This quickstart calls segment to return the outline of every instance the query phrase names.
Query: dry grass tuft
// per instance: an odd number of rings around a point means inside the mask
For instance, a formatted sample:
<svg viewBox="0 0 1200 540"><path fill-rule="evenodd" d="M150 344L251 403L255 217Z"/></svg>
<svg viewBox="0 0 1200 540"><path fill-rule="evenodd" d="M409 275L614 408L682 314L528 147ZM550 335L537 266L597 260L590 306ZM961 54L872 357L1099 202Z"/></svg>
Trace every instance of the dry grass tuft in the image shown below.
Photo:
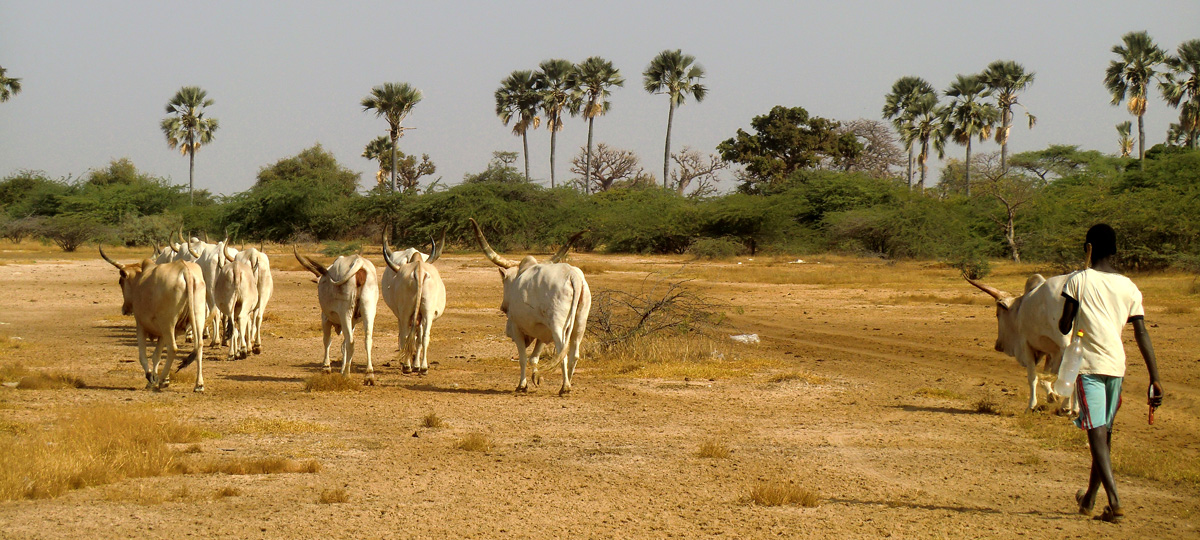
<svg viewBox="0 0 1200 540"><path fill-rule="evenodd" d="M1155 449L1126 445L1116 445L1112 457L1113 473L1126 474L1153 480L1178 484L1187 484L1193 487L1200 487L1200 462L1189 458L1177 448L1165 449Z"/></svg>
<svg viewBox="0 0 1200 540"><path fill-rule="evenodd" d="M957 392L945 389L924 387L918 389L913 392L913 395L921 397L958 400L965 400L967 397Z"/></svg>
<svg viewBox="0 0 1200 540"><path fill-rule="evenodd" d="M322 490L317 501L322 504L330 504L345 503L349 501L349 496L345 489L339 488Z"/></svg>
<svg viewBox="0 0 1200 540"><path fill-rule="evenodd" d="M305 382L304 387L305 391L312 392L339 391L357 391L361 390L361 385L354 383L350 377L343 376L339 373L335 372L333 373L318 373L308 378Z"/></svg>
<svg viewBox="0 0 1200 540"><path fill-rule="evenodd" d="M772 376L769 380L773 383L782 383L795 381L799 381L811 385L820 385L828 383L829 379L826 377L802 371L790 371Z"/></svg>
<svg viewBox="0 0 1200 540"><path fill-rule="evenodd" d="M669 379L723 379L752 376L764 370L781 367L781 361L756 356L746 357L739 354L747 349L739 348L730 340L698 335L664 334L635 338L603 348L598 347L593 357L597 359L597 368L602 376ZM586 366L586 356L580 366Z"/></svg>
<svg viewBox="0 0 1200 540"><path fill-rule="evenodd" d="M458 441L457 448L462 450L488 453L492 448L492 441L484 434L477 432L473 432L468 434Z"/></svg>
<svg viewBox="0 0 1200 540"><path fill-rule="evenodd" d="M0 365L0 382L17 382L24 378L33 374L34 372L26 368L19 363ZM5 342L0 337L0 344Z"/></svg>
<svg viewBox="0 0 1200 540"><path fill-rule="evenodd" d="M298 434L324 432L331 430L327 425L298 420L272 419L248 418L240 422L232 428L231 433L240 434L253 434L257 435L268 434Z"/></svg>
<svg viewBox="0 0 1200 540"><path fill-rule="evenodd" d="M972 406L975 411L980 414L998 415L1002 413L1002 405L993 395L988 395L976 400Z"/></svg>
<svg viewBox="0 0 1200 540"><path fill-rule="evenodd" d="M215 493L216 498L224 498L241 496L243 493L240 488L229 486L227 486L217 490L216 495Z"/></svg>
<svg viewBox="0 0 1200 540"><path fill-rule="evenodd" d="M48 374L39 372L34 374L22 377L18 383L17 388L22 389L41 390L75 388L82 388L86 386L82 380L76 377L66 374L57 372Z"/></svg>
<svg viewBox="0 0 1200 540"><path fill-rule="evenodd" d="M437 414L431 411L424 416L422 420L422 426L428 428L439 428L444 427L445 423Z"/></svg>
<svg viewBox="0 0 1200 540"><path fill-rule="evenodd" d="M1029 453L1022 456L1020 463L1024 465L1037 465L1043 462L1042 458L1037 454Z"/></svg>
<svg viewBox="0 0 1200 540"><path fill-rule="evenodd" d="M169 444L195 442L201 438L201 431L150 409L107 406L94 406L71 411L47 429L32 431L19 438L0 440L0 500L54 497L68 490L109 483L132 477L157 476L172 473L178 467L179 453L170 449Z"/></svg>
<svg viewBox="0 0 1200 540"><path fill-rule="evenodd" d="M710 439L703 442L698 449L697 456L703 458L727 459L730 455L732 451L723 443L717 440Z"/></svg>
<svg viewBox="0 0 1200 540"><path fill-rule="evenodd" d="M753 487L749 495L749 501L760 506L774 506L791 505L807 507L817 507L820 503L819 497L813 492L791 482L770 481L760 483Z"/></svg>
<svg viewBox="0 0 1200 540"><path fill-rule="evenodd" d="M200 463L187 463L180 465L179 472L186 474L208 474L219 473L231 475L252 475L290 473L318 473L321 469L320 464L315 460L300 461L281 457L267 457L265 458L241 458L218 460Z"/></svg>
<svg viewBox="0 0 1200 540"><path fill-rule="evenodd" d="M1039 441L1048 449L1073 448L1086 447L1086 437L1083 431L1077 428L1071 423L1060 417L1037 414L1019 414L1014 419L1015 425L1033 438Z"/></svg>

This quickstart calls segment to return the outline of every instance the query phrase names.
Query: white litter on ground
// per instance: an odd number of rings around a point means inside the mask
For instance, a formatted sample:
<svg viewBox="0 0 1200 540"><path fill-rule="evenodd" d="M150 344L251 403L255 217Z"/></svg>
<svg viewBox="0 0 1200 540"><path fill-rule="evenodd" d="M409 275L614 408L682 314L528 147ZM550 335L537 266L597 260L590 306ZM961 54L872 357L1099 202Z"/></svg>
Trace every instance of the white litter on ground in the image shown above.
<svg viewBox="0 0 1200 540"><path fill-rule="evenodd" d="M734 335L730 336L732 340L741 343L751 344L755 344L760 342L760 337L756 334L743 334L739 335Z"/></svg>
<svg viewBox="0 0 1200 540"><path fill-rule="evenodd" d="M806 264L804 263L806 262L801 259L797 259L797 260L789 262L788 264Z"/></svg>

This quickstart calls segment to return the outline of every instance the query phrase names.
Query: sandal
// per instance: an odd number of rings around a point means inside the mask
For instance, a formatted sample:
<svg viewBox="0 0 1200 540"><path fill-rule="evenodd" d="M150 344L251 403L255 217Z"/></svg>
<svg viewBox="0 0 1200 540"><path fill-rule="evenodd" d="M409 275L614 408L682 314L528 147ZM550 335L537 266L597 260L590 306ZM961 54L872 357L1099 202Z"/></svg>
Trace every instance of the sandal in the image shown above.
<svg viewBox="0 0 1200 540"><path fill-rule="evenodd" d="M1110 506L1106 506L1098 519L1115 524L1123 521L1124 515L1120 508L1115 509Z"/></svg>
<svg viewBox="0 0 1200 540"><path fill-rule="evenodd" d="M1090 516L1094 507L1095 500L1092 501L1092 504L1085 506L1084 503L1084 499L1086 496L1086 489L1081 489L1076 492L1075 497L1078 507L1078 514Z"/></svg>

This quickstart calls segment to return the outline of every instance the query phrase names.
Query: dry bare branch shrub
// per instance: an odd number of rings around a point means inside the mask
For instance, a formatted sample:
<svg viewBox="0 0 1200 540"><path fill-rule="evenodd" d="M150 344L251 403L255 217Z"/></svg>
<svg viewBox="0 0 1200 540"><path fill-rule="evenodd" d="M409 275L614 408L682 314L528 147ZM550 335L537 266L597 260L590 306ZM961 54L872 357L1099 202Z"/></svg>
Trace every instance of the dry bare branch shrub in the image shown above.
<svg viewBox="0 0 1200 540"><path fill-rule="evenodd" d="M592 302L587 329L592 335L592 344L602 350L661 333L713 335L724 322L724 316L719 311L720 305L692 290L687 286L691 279L679 278L676 274L666 275L653 273L648 275L634 291L599 289L592 296Z"/></svg>
<svg viewBox="0 0 1200 540"><path fill-rule="evenodd" d="M422 418L422 426L429 428L440 428L445 425L444 421L434 412L429 412Z"/></svg>

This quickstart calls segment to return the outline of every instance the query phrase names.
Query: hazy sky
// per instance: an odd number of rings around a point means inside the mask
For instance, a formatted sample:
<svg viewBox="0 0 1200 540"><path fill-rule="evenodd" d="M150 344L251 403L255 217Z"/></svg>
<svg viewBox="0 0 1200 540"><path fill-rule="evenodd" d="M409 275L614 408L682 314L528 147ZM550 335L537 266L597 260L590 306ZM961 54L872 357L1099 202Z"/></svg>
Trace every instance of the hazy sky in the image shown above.
<svg viewBox="0 0 1200 540"><path fill-rule="evenodd" d="M1108 152L1116 151L1115 124L1133 117L1110 103L1101 81L1113 47L1127 31L1146 30L1166 49L1200 36L1200 1L1107 2L707 2L322 2L173 2L0 1L0 65L22 80L23 92L0 106L0 177L21 169L43 170L53 176L80 175L128 156L141 170L187 183L187 159L168 148L159 127L167 100L182 86L201 85L216 102L208 111L221 122L214 142L197 153L196 187L228 194L251 186L259 169L319 142L347 166L362 173L365 187L374 183L374 165L360 156L367 141L385 132L386 123L358 105L375 84L408 81L426 95L404 124L414 128L399 141L405 153L429 153L445 183L458 183L464 173L482 171L494 150L520 151L520 139L494 115L493 91L513 69L534 69L541 60L557 57L577 61L596 54L611 60L628 81L612 95L612 111L594 124L596 141L637 152L648 172L660 174L668 100L641 89L641 72L658 51L678 48L695 56L707 71L708 98L702 103L687 102L676 114L672 148L691 146L705 152L775 105L803 106L812 114L837 119L878 118L885 94L898 77L917 74L943 90L955 74L977 72L995 59L1013 59L1036 72L1036 83L1020 98L1040 120L1034 129L1014 128L1009 149L1017 153L1063 142ZM569 177L569 159L586 141L586 122L572 117L559 137L559 179ZM1178 116L1155 93L1146 116L1147 147L1164 139L1167 125ZM530 135L532 174L548 183L549 132L539 128ZM974 147L978 152L999 150L991 142ZM963 148L950 145L948 155L959 156Z"/></svg>

